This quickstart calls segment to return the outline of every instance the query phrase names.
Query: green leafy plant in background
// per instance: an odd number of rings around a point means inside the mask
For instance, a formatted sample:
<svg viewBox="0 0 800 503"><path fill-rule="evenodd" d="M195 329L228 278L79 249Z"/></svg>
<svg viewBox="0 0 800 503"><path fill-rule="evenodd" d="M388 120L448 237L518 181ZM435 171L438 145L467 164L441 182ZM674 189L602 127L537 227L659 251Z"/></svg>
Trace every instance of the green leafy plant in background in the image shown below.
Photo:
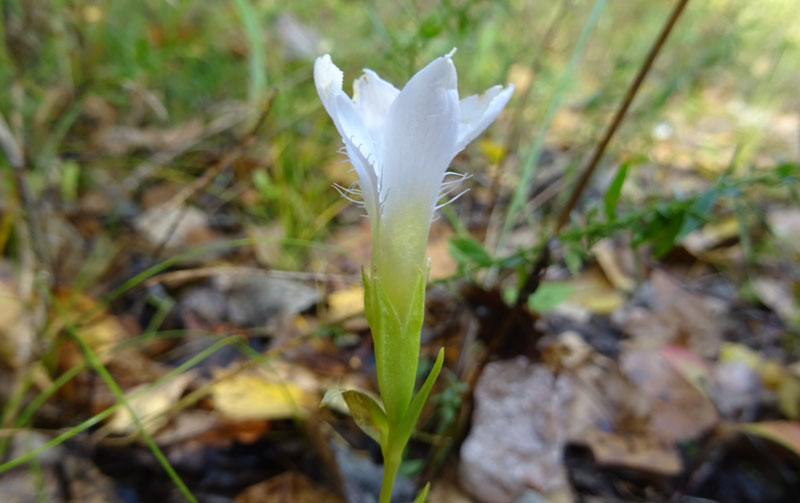
<svg viewBox="0 0 800 503"><path fill-rule="evenodd" d="M380 400L356 390L338 391L328 395L327 400L341 393L357 424L380 445L384 460L384 476L379 502L389 503L395 478L405 449L424 405L443 364L444 353L442 348L423 386L414 394L420 347L420 334L424 317L428 262L426 248L431 222L439 200L456 189L463 176L446 171L453 157L492 123L511 97L513 87L494 86L481 96L474 95L460 100L457 89L457 76L451 53L436 59L416 74L401 91L368 69L355 81L352 100L342 90L343 73L333 64L329 55L318 58L314 70L314 79L323 104L344 141L346 152L358 176L357 187L338 189L348 198L359 197L367 212L372 232L372 264L363 273L366 317L371 328L375 350ZM427 487L415 501L424 502Z"/></svg>

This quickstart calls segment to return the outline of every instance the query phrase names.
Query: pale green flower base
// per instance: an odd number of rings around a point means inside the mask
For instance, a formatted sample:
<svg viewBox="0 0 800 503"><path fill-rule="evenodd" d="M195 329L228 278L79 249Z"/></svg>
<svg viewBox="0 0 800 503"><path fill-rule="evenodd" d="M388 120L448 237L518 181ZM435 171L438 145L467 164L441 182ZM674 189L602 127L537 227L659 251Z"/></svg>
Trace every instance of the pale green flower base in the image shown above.
<svg viewBox="0 0 800 503"><path fill-rule="evenodd" d="M405 316L401 317L383 287L379 279L364 272L363 277L365 292L365 313L372 332L376 355L377 374L382 404L370 395L356 390L332 391L326 394L323 405L339 394L344 398L353 417L359 427L379 443L384 459L384 474L379 503L389 503L397 472L402 460L402 455L434 383L443 366L444 352L441 348L434 365L420 390L414 394L420 344L420 333L424 316L424 301L427 273L420 270L416 278L408 278L414 282L414 290ZM427 493L427 485L417 498L414 503L424 503Z"/></svg>

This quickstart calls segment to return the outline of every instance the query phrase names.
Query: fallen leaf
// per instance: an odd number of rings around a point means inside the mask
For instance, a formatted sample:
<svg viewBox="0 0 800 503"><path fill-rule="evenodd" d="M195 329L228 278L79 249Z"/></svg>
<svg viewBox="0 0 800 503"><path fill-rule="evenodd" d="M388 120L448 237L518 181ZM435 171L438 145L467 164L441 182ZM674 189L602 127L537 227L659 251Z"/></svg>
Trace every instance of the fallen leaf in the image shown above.
<svg viewBox="0 0 800 503"><path fill-rule="evenodd" d="M767 421L763 422L748 423L731 426L734 430L753 435L759 436L780 444L800 456L800 423L792 421Z"/></svg>
<svg viewBox="0 0 800 503"><path fill-rule="evenodd" d="M183 247L187 245L206 242L217 235L211 228L208 217L202 210L193 206L181 205L177 206L168 202L153 207L138 215L134 221L134 226L153 247L164 247L171 250Z"/></svg>
<svg viewBox="0 0 800 503"><path fill-rule="evenodd" d="M35 334L32 313L26 302L20 297L16 284L4 274L0 279L0 360L14 368L18 368L26 364L32 355L35 342Z"/></svg>
<svg viewBox="0 0 800 503"><path fill-rule="evenodd" d="M682 242L683 246L693 255L699 258L710 257L708 252L729 240L738 236L740 229L740 224L737 217L732 216L719 221L709 222L702 227L693 231L686 236Z"/></svg>
<svg viewBox="0 0 800 503"><path fill-rule="evenodd" d="M280 381L257 374L239 374L219 381L212 386L211 395L214 408L226 417L237 420L245 420L260 419L264 420L287 419L305 415L309 409L317 404L317 399L298 385L291 382Z"/></svg>
<svg viewBox="0 0 800 503"><path fill-rule="evenodd" d="M677 475L682 472L683 465L677 448L670 444L651 436L641 435L623 435L594 429L587 433L584 440L591 449L596 461L602 465L618 466L638 469L667 476Z"/></svg>
<svg viewBox="0 0 800 503"><path fill-rule="evenodd" d="M564 304L571 304L576 305L595 314L608 314L617 310L625 303L626 297L620 293L608 282L600 271L596 269L590 269L578 277L564 282L573 287L573 291Z"/></svg>
<svg viewBox="0 0 800 503"><path fill-rule="evenodd" d="M285 472L281 474L249 487L236 496L233 503L343 503L343 498L326 489L315 485L313 481L304 475L296 472Z"/></svg>
<svg viewBox="0 0 800 503"><path fill-rule="evenodd" d="M339 321L361 314L364 310L364 290L362 285L354 285L344 289L336 290L329 294L327 299L329 309L327 313L327 318L332 321Z"/></svg>
<svg viewBox="0 0 800 503"><path fill-rule="evenodd" d="M62 288L55 291L56 305L52 323L50 329L53 334L66 330L73 330L92 351L96 353L104 364L112 358L112 351L115 345L127 338L128 334L121 322L102 305L90 297L80 292ZM70 340L61 347L61 361L64 366L72 366L83 360L83 352Z"/></svg>
<svg viewBox="0 0 800 503"><path fill-rule="evenodd" d="M127 391L128 403L143 427L148 433L153 434L169 423L169 416L165 414L173 406L189 384L195 377L195 373L190 371L178 375L147 391L137 396L129 398L145 389L148 385L144 384ZM129 434L139 431L127 407L123 406L113 415L108 424L111 432L119 434Z"/></svg>
<svg viewBox="0 0 800 503"><path fill-rule="evenodd" d="M701 357L687 348L680 346L669 346L661 349L661 354L675 371L679 374L699 392L708 397L709 386L711 382L712 366Z"/></svg>
<svg viewBox="0 0 800 503"><path fill-rule="evenodd" d="M735 343L725 343L720 352L719 360L723 363L741 363L756 372L761 378L761 382L765 388L773 391L777 397L779 410L790 419L800 418L800 375L790 367L786 367L776 360L771 360L764 357L756 351L744 345Z"/></svg>
<svg viewBox="0 0 800 503"><path fill-rule="evenodd" d="M780 208L769 211L767 215L767 220L772 233L778 238L779 242L796 254L800 252L800 210L796 208Z"/></svg>
<svg viewBox="0 0 800 503"><path fill-rule="evenodd" d="M635 286L635 282L630 271L632 268L633 259L632 254L629 248L621 249L617 248L613 240L607 238L599 241L592 247L592 252L598 264L607 278L614 287L622 291L629 292L633 290Z"/></svg>
<svg viewBox="0 0 800 503"><path fill-rule="evenodd" d="M691 439L695 438L716 424L718 419L716 411L709 398L683 378L673 367L661 352L645 350L629 350L620 355L620 367L623 372L649 400L649 430L660 440L667 443Z"/></svg>
<svg viewBox="0 0 800 503"><path fill-rule="evenodd" d="M761 276L753 280L751 284L753 290L759 298L760 301L774 311L785 323L790 324L800 323L800 307L788 281Z"/></svg>
<svg viewBox="0 0 800 503"><path fill-rule="evenodd" d="M684 345L701 356L710 358L716 356L722 343L722 328L718 320L725 307L719 300L687 291L669 274L656 270L652 274L649 282L644 291L648 292L646 299L650 306L644 307L637 305L627 306L613 314L612 321L632 338L625 343L632 348L657 350L668 345Z"/></svg>

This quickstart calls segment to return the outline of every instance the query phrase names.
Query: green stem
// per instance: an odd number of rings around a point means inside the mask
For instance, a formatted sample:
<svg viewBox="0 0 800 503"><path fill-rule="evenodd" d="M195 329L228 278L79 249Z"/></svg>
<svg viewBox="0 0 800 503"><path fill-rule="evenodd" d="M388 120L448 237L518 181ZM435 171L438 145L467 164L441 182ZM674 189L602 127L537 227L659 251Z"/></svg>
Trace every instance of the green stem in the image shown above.
<svg viewBox="0 0 800 503"><path fill-rule="evenodd" d="M384 470L382 484L379 499L379 503L391 503L391 498L394 484L401 460L402 454L402 449L396 449L391 443L384 452Z"/></svg>

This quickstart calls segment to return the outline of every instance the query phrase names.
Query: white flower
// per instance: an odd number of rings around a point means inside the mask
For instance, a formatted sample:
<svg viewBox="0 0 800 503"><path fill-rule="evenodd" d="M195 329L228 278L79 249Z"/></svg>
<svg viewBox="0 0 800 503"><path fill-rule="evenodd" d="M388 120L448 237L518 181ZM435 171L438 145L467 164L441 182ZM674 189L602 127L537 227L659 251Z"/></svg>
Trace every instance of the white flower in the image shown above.
<svg viewBox="0 0 800 503"><path fill-rule="evenodd" d="M511 97L513 86L493 86L481 96L475 95L459 100L456 70L451 58L453 52L434 60L412 77L401 91L368 69L354 82L352 99L342 91L343 73L332 62L329 54L317 58L314 69L314 80L324 107L333 120L344 141L346 152L358 176L358 189L344 189L346 195L359 194L367 211L373 234L373 256L372 273L378 276L400 312L405 312L417 272L426 268L425 252L431 221L439 199L458 179L446 183L447 169L454 156L491 124Z"/></svg>

